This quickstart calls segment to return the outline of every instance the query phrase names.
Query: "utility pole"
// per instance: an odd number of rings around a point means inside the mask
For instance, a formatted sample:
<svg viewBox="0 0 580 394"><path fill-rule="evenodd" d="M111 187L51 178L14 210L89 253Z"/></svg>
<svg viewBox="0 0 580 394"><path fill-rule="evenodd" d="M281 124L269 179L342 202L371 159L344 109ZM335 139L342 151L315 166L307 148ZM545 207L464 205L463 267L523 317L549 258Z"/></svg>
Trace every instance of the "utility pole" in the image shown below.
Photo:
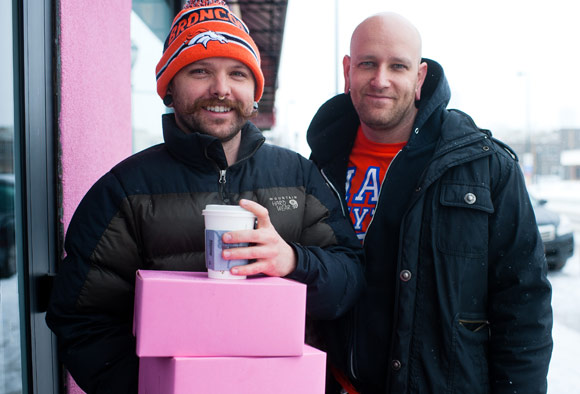
<svg viewBox="0 0 580 394"><path fill-rule="evenodd" d="M535 163L536 159L535 154L535 146L533 142L532 136L531 113L531 86L529 73L521 71L517 75L523 78L524 87L525 123L524 127L525 137L525 151L523 155L523 169L525 177L527 183L531 183L535 177Z"/></svg>

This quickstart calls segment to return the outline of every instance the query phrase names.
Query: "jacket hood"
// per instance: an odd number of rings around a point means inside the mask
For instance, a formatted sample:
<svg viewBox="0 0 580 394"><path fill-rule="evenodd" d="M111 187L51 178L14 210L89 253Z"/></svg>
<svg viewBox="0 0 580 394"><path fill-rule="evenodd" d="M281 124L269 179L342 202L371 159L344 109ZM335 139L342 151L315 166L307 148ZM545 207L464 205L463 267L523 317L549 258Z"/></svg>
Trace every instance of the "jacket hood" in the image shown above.
<svg viewBox="0 0 580 394"><path fill-rule="evenodd" d="M353 131L357 129L360 121L348 94L339 94L323 104L313 118L307 132L307 140L312 151L311 159L321 165L337 159L337 156L348 158L356 135ZM446 108L451 96L450 89L442 67L435 61L424 58L423 61L427 63L428 67L427 75L421 91L421 100L415 103L419 110L413 128L422 128L435 113ZM412 139L417 137L413 134Z"/></svg>
<svg viewBox="0 0 580 394"><path fill-rule="evenodd" d="M183 132L178 126L173 113L162 115L163 132L164 140L168 149L172 155L181 161L193 166L206 166L208 158L216 163L220 169L225 169L228 167L226 157L220 140L212 136L198 132L190 133ZM265 138L257 127L250 122L246 122L241 131L242 136L240 148L238 155L238 161L242 160L251 155L264 143Z"/></svg>
<svg viewBox="0 0 580 394"><path fill-rule="evenodd" d="M416 105L419 110L414 124L414 128L421 128L434 112L446 108L451 97L449 85L441 65L435 61L425 58L423 60L428 66L426 78L421 90L421 100L417 101Z"/></svg>

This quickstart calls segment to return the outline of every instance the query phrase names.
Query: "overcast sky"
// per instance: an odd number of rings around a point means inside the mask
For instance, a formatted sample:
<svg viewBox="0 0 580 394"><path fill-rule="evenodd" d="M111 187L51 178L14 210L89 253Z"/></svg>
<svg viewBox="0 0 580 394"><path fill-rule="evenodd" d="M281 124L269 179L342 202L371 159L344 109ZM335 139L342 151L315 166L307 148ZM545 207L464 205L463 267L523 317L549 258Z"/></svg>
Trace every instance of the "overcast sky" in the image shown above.
<svg viewBox="0 0 580 394"><path fill-rule="evenodd" d="M531 0L489 0L482 2L459 0L412 0L392 2L383 0L348 1L344 0L323 0L315 1L289 0L279 76L279 87L276 100L277 106L278 128L296 140L298 150L308 153L303 135L314 113L324 101L343 89L342 58L348 51L352 30L366 17L381 11L395 11L407 17L421 32L423 40L423 55L441 63L451 86L452 96L450 107L458 108L472 115L479 126L491 129L500 139L519 130L531 129L533 133L569 127L580 127L580 54L577 48L580 35L580 26L577 22L580 8L574 0L554 0L550 2ZM334 25L338 19L338 30ZM335 14L337 4L338 18Z"/></svg>

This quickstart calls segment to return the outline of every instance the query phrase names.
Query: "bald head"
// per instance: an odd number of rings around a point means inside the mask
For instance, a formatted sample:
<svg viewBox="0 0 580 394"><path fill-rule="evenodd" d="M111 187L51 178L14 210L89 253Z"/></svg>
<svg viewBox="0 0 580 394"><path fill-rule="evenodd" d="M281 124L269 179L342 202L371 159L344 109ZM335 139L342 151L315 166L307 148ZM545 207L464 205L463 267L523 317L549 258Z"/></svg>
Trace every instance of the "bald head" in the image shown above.
<svg viewBox="0 0 580 394"><path fill-rule="evenodd" d="M345 82L345 93L349 94L360 119L362 130L368 138L375 142L390 143L407 141L411 132L414 120L418 110L415 104L421 97L421 88L427 73L427 63L421 63L421 38L417 29L406 19L396 13L382 13L367 18L354 30L351 40L350 55L344 56L343 63Z"/></svg>
<svg viewBox="0 0 580 394"><path fill-rule="evenodd" d="M408 20L399 14L391 12L386 12L371 16L366 19L357 26L352 35L351 39L350 48L351 56L355 55L364 42L371 40L378 45L386 45L390 47L397 46L406 46L405 52L412 56L412 60L418 64L421 60L422 46L422 42L420 34L417 28Z"/></svg>

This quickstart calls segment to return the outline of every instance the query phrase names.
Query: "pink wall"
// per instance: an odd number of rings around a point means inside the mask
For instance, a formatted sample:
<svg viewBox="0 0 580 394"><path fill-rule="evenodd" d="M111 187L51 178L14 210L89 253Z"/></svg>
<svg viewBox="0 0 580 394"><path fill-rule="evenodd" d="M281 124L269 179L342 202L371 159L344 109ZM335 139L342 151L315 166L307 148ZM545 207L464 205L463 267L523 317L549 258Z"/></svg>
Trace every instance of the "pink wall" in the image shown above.
<svg viewBox="0 0 580 394"><path fill-rule="evenodd" d="M119 161L131 154L131 58L130 25L131 0L104 0L94 1L60 0L59 18L60 22L60 106L59 123L63 196L63 221L66 228L76 207L86 192L95 181Z"/></svg>
<svg viewBox="0 0 580 394"><path fill-rule="evenodd" d="M63 198L63 222L66 229L78 204L86 192L95 181L119 161L131 154L131 58L130 25L131 0L104 0L94 1L60 0L58 14L60 31L58 38L59 42L60 104L58 121L59 125ZM71 394L83 393L69 377L67 383Z"/></svg>

